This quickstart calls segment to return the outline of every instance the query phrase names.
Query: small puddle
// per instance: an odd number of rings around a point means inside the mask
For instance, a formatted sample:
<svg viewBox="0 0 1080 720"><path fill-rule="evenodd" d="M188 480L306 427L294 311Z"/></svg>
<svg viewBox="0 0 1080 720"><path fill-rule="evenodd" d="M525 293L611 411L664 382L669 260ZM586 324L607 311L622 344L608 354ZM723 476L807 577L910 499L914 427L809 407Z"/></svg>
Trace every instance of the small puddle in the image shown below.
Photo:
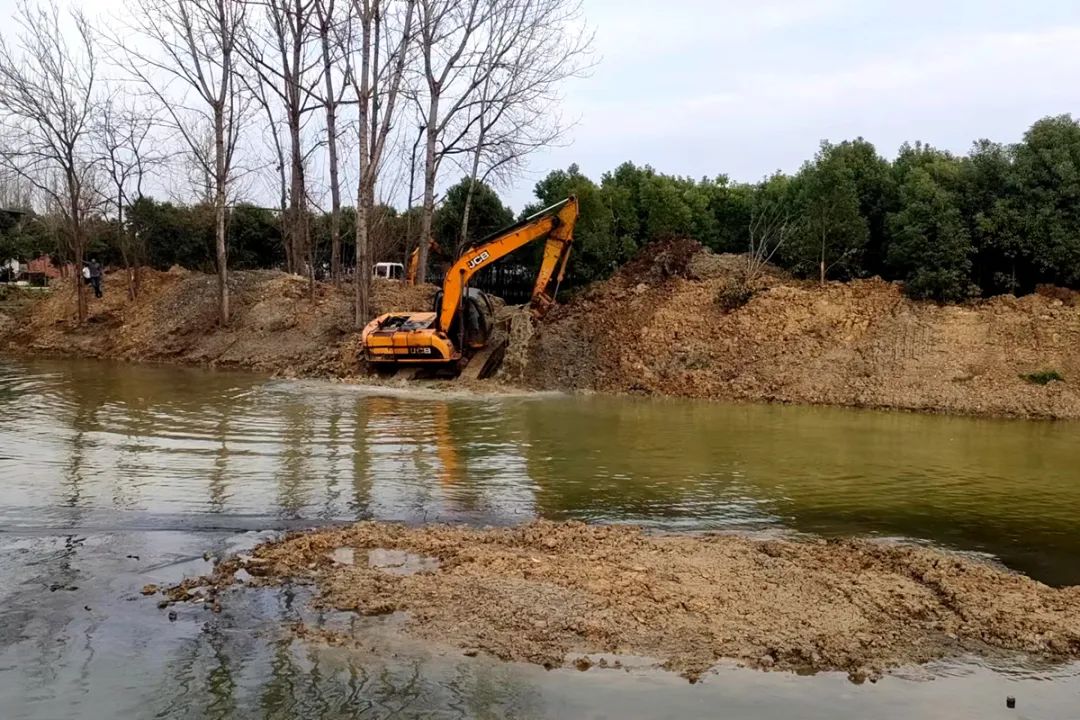
<svg viewBox="0 0 1080 720"><path fill-rule="evenodd" d="M430 572L438 569L440 564L437 558L419 555L400 550L383 548L377 548L368 551L368 565L389 574L407 576L423 572ZM326 555L336 566L351 566L355 564L355 550L351 547L339 547Z"/></svg>
<svg viewBox="0 0 1080 720"><path fill-rule="evenodd" d="M439 562L437 558L418 555L399 550L378 548L368 551L368 565L390 574L406 576L424 572L431 572L439 568Z"/></svg>
<svg viewBox="0 0 1080 720"><path fill-rule="evenodd" d="M327 555L335 565L341 565L350 566L354 565L355 559L354 549L350 547L338 547Z"/></svg>

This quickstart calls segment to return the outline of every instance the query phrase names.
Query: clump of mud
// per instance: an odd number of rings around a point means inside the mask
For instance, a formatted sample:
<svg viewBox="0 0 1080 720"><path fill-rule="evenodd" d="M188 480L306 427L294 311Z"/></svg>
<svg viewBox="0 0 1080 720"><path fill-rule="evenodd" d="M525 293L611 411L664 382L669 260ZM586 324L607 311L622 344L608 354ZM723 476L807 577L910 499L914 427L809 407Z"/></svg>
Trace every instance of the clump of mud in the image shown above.
<svg viewBox="0 0 1080 720"><path fill-rule="evenodd" d="M534 321L528 306L508 306L502 309L500 320L507 328L507 347L502 364L497 374L497 379L513 383L523 381L528 365L528 356L531 342L535 329Z"/></svg>
<svg viewBox="0 0 1080 720"><path fill-rule="evenodd" d="M245 567L256 582L315 581L321 605L368 615L407 612L406 629L415 636L488 652L500 658L559 667L574 653L617 653L662 658L668 668L694 679L721 660L730 659L757 668L847 671L853 679L875 678L887 668L963 653L1026 653L1057 661L1080 658L1080 587L1056 589L978 560L930 549L862 541L760 541L728 535L656 535L634 528L537 521L522 527L486 530L444 526L413 528L375 522L293 535L258 547L248 558L225 560L212 577L187 580L165 597L190 597L194 588L230 585L238 568ZM373 557L373 551L422 558L414 573L392 572L371 562L340 562L345 548L349 558Z"/></svg>
<svg viewBox="0 0 1080 720"><path fill-rule="evenodd" d="M705 251L699 242L686 238L669 238L649 245L621 268L619 274L623 280L634 282L656 282L678 277L686 278L691 276L691 267L694 259Z"/></svg>

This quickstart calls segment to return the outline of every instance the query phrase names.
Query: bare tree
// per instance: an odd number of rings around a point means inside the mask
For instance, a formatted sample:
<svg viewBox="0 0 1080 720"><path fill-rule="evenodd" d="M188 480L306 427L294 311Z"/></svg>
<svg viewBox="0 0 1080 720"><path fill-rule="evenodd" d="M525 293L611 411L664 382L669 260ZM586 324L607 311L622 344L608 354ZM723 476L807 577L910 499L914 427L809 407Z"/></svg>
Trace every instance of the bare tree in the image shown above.
<svg viewBox="0 0 1080 720"><path fill-rule="evenodd" d="M5 170L21 177L34 186L62 217L76 270L82 267L86 240L85 223L92 204L87 187L92 181L93 166L88 147L91 124L96 108L97 61L90 27L84 16L77 10L70 11L70 19L75 29L73 42L69 43L58 5L33 5L24 0L19 3L15 16L19 36L15 47L0 37L0 152L0 160ZM81 323L87 316L85 289L76 271L77 316Z"/></svg>
<svg viewBox="0 0 1080 720"><path fill-rule="evenodd" d="M237 45L244 26L246 4L240 0L132 0L131 13L132 30L141 37L128 42L114 37L113 43L124 52L126 68L143 83L164 109L172 127L183 139L195 161L213 181L213 207L215 215L216 259L218 274L220 320L224 325L229 322L226 219L228 193L233 177L235 151L248 101L238 80ZM213 128L212 152L208 152L199 133L207 127ZM199 102L191 103L187 97L193 93Z"/></svg>
<svg viewBox="0 0 1080 720"><path fill-rule="evenodd" d="M149 109L123 100L119 93L115 92L102 103L95 132L96 155L104 173L107 186L105 205L107 213L111 211L117 224L117 244L126 270L129 296L133 299L138 295L141 282L141 267L147 263L146 245L126 221L125 211L143 197L144 182L151 171L166 161L166 155L158 149L152 148L151 132L155 127L157 119Z"/></svg>
<svg viewBox="0 0 1080 720"><path fill-rule="evenodd" d="M743 281L746 288L751 292L755 290L768 265L779 250L796 230L796 225L784 210L779 202L771 202L764 200L752 209L748 231L749 243Z"/></svg>
<svg viewBox="0 0 1080 720"><path fill-rule="evenodd" d="M247 0L250 5L263 7L262 23L256 23L254 17L250 18L243 43L240 47L244 59L259 79L281 102L289 137L289 206L283 227L286 233L284 239L289 247L289 272L308 274L312 296L314 292L314 259L308 224L306 166L307 151L303 147L302 137L306 115L319 106L314 90L321 78L321 55L315 51L315 0Z"/></svg>
<svg viewBox="0 0 1080 720"><path fill-rule="evenodd" d="M0 207L4 208L21 210L29 212L33 210L33 193L36 188L20 174L9 170L5 165L0 165Z"/></svg>
<svg viewBox="0 0 1080 720"><path fill-rule="evenodd" d="M443 139L444 155L462 154L467 157L469 185L466 194L459 241L459 253L467 244L473 192L477 182L487 182L493 178L507 182L519 171L527 155L557 142L567 128L557 111L560 98L557 90L565 80L583 74L590 65L589 53L593 37L582 22L580 0L497 0L497 9L489 15L483 30L483 46L474 70L476 80L475 100L467 104L470 116L454 137Z"/></svg>
<svg viewBox="0 0 1080 720"><path fill-rule="evenodd" d="M475 100L474 93L484 78L474 71L477 63L477 39L496 5L496 0L418 0L418 38L423 77L426 93L426 108L423 101L418 103L426 130L424 190L418 258L417 282L422 283L426 280L428 245L433 220L438 166L440 158L439 145L446 131ZM446 143L442 142L444 152Z"/></svg>
<svg viewBox="0 0 1080 720"><path fill-rule="evenodd" d="M370 316L371 263L369 241L374 214L374 191L389 134L396 116L395 112L411 41L416 0L408 0L389 9L379 0L352 0L359 31L359 68L352 62L347 69L358 105L358 178L356 224L356 253L354 323L360 329ZM385 64L381 47L392 36L395 42L387 42ZM346 48L354 44L346 38Z"/></svg>
<svg viewBox="0 0 1080 720"><path fill-rule="evenodd" d="M274 110L274 104L267 93L266 85L257 78L244 80L253 99L266 116L266 131L269 135L274 153L274 166L276 173L279 218L282 243L286 259L286 268L293 268L292 244L288 241L288 183L284 149L279 128L282 123Z"/></svg>
<svg viewBox="0 0 1080 720"><path fill-rule="evenodd" d="M350 13L340 13L335 0L315 0L315 10L318 21L317 31L319 38L323 80L325 87L322 102L325 112L326 137L328 157L328 170L331 199L330 220L331 252L331 277L334 282L340 282L342 274L341 263L341 185L339 169L338 144L338 110L343 101L343 93L348 83L342 82L339 89L335 87L335 68L342 59L340 55L343 46L337 41L343 34L339 27L342 22L348 22ZM345 18L339 18L338 14L344 14Z"/></svg>

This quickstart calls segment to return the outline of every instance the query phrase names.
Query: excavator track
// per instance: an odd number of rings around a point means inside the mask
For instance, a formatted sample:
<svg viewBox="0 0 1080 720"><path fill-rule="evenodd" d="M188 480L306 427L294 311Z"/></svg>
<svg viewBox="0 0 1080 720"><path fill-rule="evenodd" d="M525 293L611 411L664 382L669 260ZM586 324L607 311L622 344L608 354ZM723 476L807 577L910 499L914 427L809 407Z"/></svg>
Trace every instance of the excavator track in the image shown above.
<svg viewBox="0 0 1080 720"><path fill-rule="evenodd" d="M458 380L470 381L487 379L496 373L501 366L508 344L508 338L504 337L490 343L471 357L458 376Z"/></svg>

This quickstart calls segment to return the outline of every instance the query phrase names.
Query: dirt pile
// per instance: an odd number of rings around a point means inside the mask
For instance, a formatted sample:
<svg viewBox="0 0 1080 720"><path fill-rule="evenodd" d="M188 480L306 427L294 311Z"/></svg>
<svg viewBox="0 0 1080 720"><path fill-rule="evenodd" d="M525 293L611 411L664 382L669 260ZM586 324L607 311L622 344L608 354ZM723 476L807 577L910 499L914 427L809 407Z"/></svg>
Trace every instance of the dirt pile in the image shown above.
<svg viewBox="0 0 1080 720"><path fill-rule="evenodd" d="M12 348L25 352L134 360L167 361L249 369L286 375L339 376L354 373L357 336L352 325L352 287L316 283L314 303L310 298L306 279L276 271L238 271L230 274L231 323L226 329L218 325L217 276L174 269L167 272L145 271L138 299L130 301L119 275L107 277L103 299L90 298L88 322L80 326L74 318L74 289L66 282L26 312L20 329L13 337ZM373 300L376 312L429 308L433 287L409 287L393 281L376 281Z"/></svg>
<svg viewBox="0 0 1080 720"><path fill-rule="evenodd" d="M192 579L166 593L172 600L214 596L243 568L261 584L294 579L315 581L322 605L370 615L407 611L407 629L417 636L490 653L501 658L557 666L576 653L620 653L662 658L668 667L693 679L724 658L761 668L846 671L855 679L877 676L885 668L969 652L1019 652L1061 661L1080 657L1080 587L1055 589L975 559L924 548L857 541L759 541L728 535L652 535L635 528L538 521L522 527L483 530L443 526L412 528L376 522L294 535L257 547L249 557L224 560L213 578Z"/></svg>
<svg viewBox="0 0 1080 720"><path fill-rule="evenodd" d="M9 284L0 284L0 343L8 335L17 332L22 318L30 308L42 298L46 291L39 288L32 288Z"/></svg>
<svg viewBox="0 0 1080 720"><path fill-rule="evenodd" d="M506 330L507 348L496 378L511 383L521 383L528 365L528 355L535 327L535 323L528 306L506 306L500 310L498 321Z"/></svg>
<svg viewBox="0 0 1080 720"><path fill-rule="evenodd" d="M952 307L905 299L898 285L875 279L825 284L795 281L770 268L749 301L734 310L725 309L724 297L746 264L741 256L714 255L686 242L650 247L608 281L595 284L549 314L533 336L525 378L531 386L546 389L574 389L722 399L756 400L1030 417L1080 418L1080 306L1046 291L1021 298L1003 297ZM1037 386L1020 376L1044 370L1056 370L1065 380Z"/></svg>

